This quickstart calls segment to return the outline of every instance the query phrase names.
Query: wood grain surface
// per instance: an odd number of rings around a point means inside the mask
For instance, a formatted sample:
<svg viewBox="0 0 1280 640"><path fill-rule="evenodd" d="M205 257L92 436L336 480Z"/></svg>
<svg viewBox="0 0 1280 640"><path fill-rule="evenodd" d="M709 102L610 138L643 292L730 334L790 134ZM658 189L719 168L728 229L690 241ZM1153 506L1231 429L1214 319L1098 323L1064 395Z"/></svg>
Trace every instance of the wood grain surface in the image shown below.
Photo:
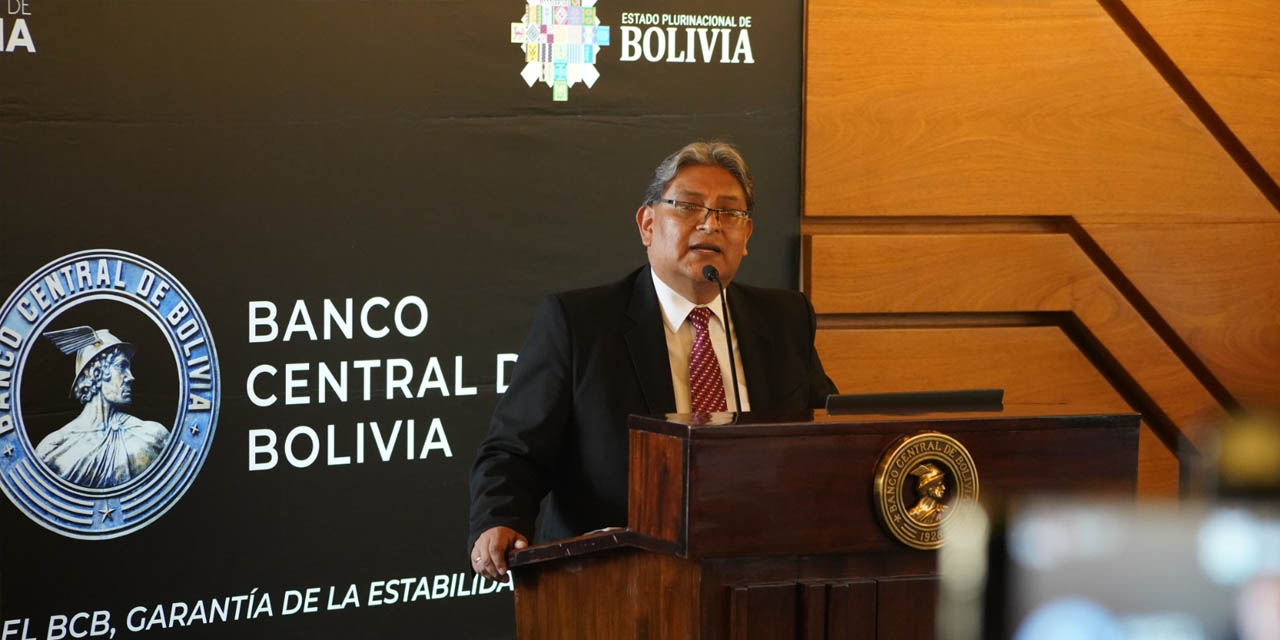
<svg viewBox="0 0 1280 640"><path fill-rule="evenodd" d="M884 579L877 582L877 638L921 638L936 637L936 615L939 590L939 578L932 576L914 576L908 577Z"/></svg>
<svg viewBox="0 0 1280 640"><path fill-rule="evenodd" d="M1246 406L1280 408L1280 219L1270 224L1243 224L1087 225L1086 230L1163 317L1220 380Z"/></svg>
<svg viewBox="0 0 1280 640"><path fill-rule="evenodd" d="M1280 182L1280 27L1280 3L1270 0L1125 0L1125 4L1160 46L1276 182Z"/></svg>
<svg viewBox="0 0 1280 640"><path fill-rule="evenodd" d="M1223 408L1180 359L1067 234L1006 234L922 235L827 235L811 237L807 256L811 299L819 314L1038 311L1069 311L1100 344L1094 357L1111 359L1150 397L1159 416L1143 415L1168 443L1170 434L1161 432L1172 427L1192 442L1199 442L1224 416Z"/></svg>
<svg viewBox="0 0 1280 640"><path fill-rule="evenodd" d="M1088 0L1052 0L940 2L921 0L814 0L808 4L806 80L804 211L806 215L1071 215L1083 221L1163 221L1168 219L1233 221L1273 219L1277 212L1099 4Z"/></svg>
<svg viewBox="0 0 1280 640"><path fill-rule="evenodd" d="M678 507L685 499L685 477L684 444L680 438L651 432L631 431L629 435L629 485L647 487L647 491L642 494L630 493L628 505L628 526L640 534L676 543L684 543L685 526L684 513Z"/></svg>
<svg viewBox="0 0 1280 640"><path fill-rule="evenodd" d="M1137 486L1138 418L1129 416L953 418L935 421L928 414L911 420L884 422L874 418L846 416L844 423L826 423L805 434L792 429L759 429L765 436L744 428L738 437L691 438L688 506L688 557L775 555L818 555L890 552L903 546L879 524L873 491L876 469L887 448L902 437L928 428L950 435L967 448L978 476L979 501L993 507L1011 498L1060 491L1102 496L1133 495ZM706 430L725 431L728 427L716 426Z"/></svg>
<svg viewBox="0 0 1280 640"><path fill-rule="evenodd" d="M517 621L529 620L535 623L518 625L516 637L522 640L560 640L568 638L697 638L699 623L699 569L695 563L666 555L637 550L619 550L567 561L556 570L528 569L515 571L515 605ZM583 606L594 602L599 606Z"/></svg>
<svg viewBox="0 0 1280 640"><path fill-rule="evenodd" d="M820 329L816 344L827 372L843 393L861 393L978 388L1004 388L1006 411L1013 415L1052 415L1129 412L1136 411L1093 365L1074 342L1057 326L1027 326L1015 327ZM1179 461L1144 422L1139 433L1138 492L1142 497L1177 496L1179 485Z"/></svg>

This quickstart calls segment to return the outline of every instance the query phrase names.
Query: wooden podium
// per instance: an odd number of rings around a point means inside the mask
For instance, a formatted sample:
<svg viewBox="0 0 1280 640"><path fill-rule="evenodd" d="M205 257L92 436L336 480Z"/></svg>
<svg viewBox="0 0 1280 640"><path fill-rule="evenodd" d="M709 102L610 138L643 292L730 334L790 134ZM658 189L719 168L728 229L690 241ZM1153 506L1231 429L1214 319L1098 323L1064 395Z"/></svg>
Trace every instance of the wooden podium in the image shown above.
<svg viewBox="0 0 1280 640"><path fill-rule="evenodd" d="M699 424L687 414L656 418L630 417L629 526L532 547L511 554L519 639L565 638L744 639L753 638L932 638L937 594L936 551L912 549L892 536L877 514L873 486L879 460L901 437L923 431L943 432L962 444L971 455L980 485L980 501L990 504L1023 493L1135 493L1139 416L1007 417L999 413L840 417L818 412L797 416L744 413L732 424ZM734 414L713 414L731 421Z"/></svg>

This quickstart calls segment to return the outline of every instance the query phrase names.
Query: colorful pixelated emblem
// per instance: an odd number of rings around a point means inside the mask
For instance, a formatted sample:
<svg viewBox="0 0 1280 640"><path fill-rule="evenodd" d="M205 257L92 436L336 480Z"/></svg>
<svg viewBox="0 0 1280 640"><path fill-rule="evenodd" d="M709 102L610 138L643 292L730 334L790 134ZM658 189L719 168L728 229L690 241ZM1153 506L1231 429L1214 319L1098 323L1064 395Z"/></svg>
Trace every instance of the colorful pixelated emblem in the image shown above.
<svg viewBox="0 0 1280 640"><path fill-rule="evenodd" d="M600 76L594 65L599 48L610 44L609 27L600 25L594 6L597 0L530 0L520 23L511 23L510 41L520 45L525 54L525 66L520 74L529 87L540 81L551 87L553 101L567 101L569 88L580 81L590 89Z"/></svg>

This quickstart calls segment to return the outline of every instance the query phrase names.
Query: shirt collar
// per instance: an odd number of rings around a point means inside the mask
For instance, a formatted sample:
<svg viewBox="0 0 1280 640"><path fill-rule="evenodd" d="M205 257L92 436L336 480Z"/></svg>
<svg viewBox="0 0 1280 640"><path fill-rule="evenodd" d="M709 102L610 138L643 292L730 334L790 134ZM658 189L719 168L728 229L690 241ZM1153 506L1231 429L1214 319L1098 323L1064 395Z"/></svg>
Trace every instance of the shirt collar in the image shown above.
<svg viewBox="0 0 1280 640"><path fill-rule="evenodd" d="M719 316L721 307L719 294L711 301L705 305L697 305L671 288L651 269L655 290L662 312L664 322L670 331L677 332L691 311L697 306L706 306L710 311L712 316L723 325L723 321Z"/></svg>

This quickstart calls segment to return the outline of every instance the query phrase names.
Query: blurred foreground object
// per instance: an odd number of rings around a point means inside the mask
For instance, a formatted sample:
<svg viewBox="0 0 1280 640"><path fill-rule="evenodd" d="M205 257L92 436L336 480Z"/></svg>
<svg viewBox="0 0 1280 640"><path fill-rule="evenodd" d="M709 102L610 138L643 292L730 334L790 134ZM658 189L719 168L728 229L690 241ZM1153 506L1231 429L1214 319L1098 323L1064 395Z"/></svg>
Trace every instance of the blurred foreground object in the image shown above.
<svg viewBox="0 0 1280 640"><path fill-rule="evenodd" d="M1236 418L1219 428L1216 455L1216 486L1220 496L1270 500L1280 499L1280 419L1268 414L1250 414Z"/></svg>
<svg viewBox="0 0 1280 640"><path fill-rule="evenodd" d="M990 524L974 519L946 532L952 542L940 554L942 578L938 633L940 638L1086 639L1280 639L1280 510L1272 503L1219 504L1195 502L1144 503L1041 500L1019 504ZM972 596L980 588L986 597L980 602ZM986 574L975 567L985 557Z"/></svg>

